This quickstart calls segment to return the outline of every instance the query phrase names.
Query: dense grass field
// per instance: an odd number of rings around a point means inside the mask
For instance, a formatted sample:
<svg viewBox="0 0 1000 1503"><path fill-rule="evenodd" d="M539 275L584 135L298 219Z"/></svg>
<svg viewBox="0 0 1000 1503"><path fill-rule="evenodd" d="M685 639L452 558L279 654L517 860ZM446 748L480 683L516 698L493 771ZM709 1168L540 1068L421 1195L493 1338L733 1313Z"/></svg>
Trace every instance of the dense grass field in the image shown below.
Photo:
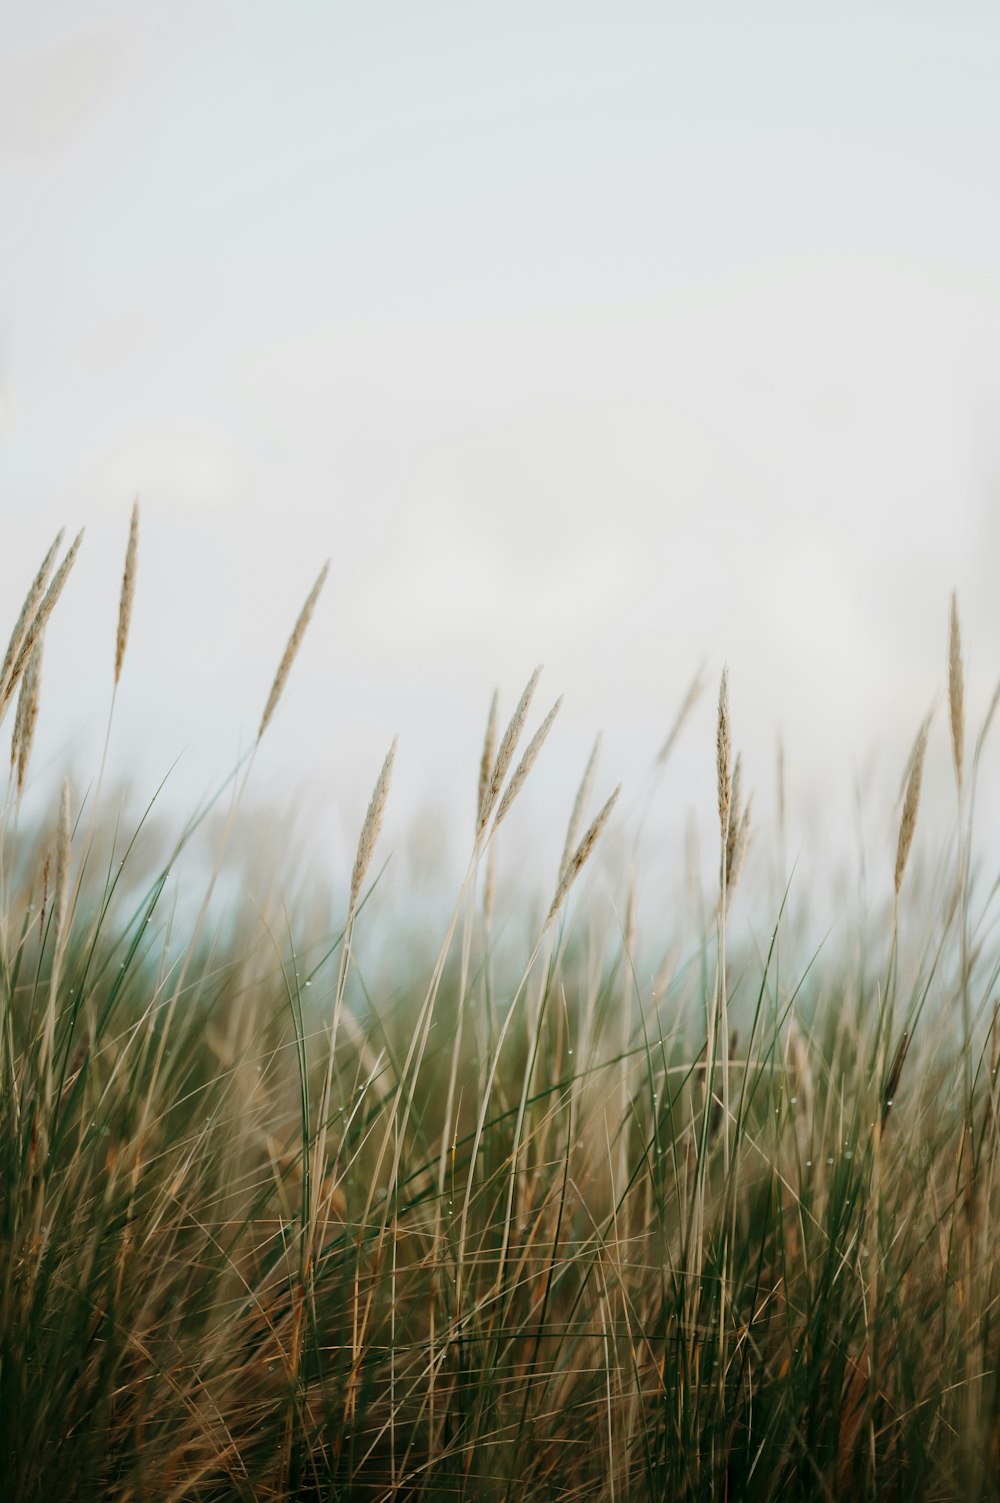
<svg viewBox="0 0 1000 1503"><path fill-rule="evenodd" d="M920 729L902 778L896 850L887 853L883 888L896 902L812 954L802 953L778 903L767 944L754 946L736 916L754 869L741 870L754 830L722 679L714 747L719 809L717 879L690 910L704 916L657 953L656 933L637 937L633 895L590 886L607 828L625 817L596 762L566 778L567 843L550 902L518 959L496 938L492 836L530 774L552 720L534 712L535 675L507 725L493 702L480 769L469 768L469 866L430 964L379 966L395 945L379 916L380 829L396 747L378 776L339 914L296 913L281 902L218 902L219 870L177 904L166 889L207 817L235 826L255 753L219 777L219 795L161 850L103 806L99 771L90 790L52 788L50 820L35 828L19 819L42 683L41 644L75 551L58 564L55 547L31 589L0 677L0 708L13 732L0 862L0 1499L147 1500L426 1499L504 1500L993 1498L1000 1495L1000 1260L995 1228L1000 1160L998 961L989 887L975 863L974 784L995 701L974 741L967 735L957 609L941 654L949 714ZM938 865L935 905L912 912L912 855L927 734L948 738L955 770L955 832ZM94 694L128 689L127 635L136 589L136 517L123 580L119 635ZM279 699L324 581L322 573L295 627L261 718L260 735L282 734ZM663 754L684 728L690 694Z"/></svg>

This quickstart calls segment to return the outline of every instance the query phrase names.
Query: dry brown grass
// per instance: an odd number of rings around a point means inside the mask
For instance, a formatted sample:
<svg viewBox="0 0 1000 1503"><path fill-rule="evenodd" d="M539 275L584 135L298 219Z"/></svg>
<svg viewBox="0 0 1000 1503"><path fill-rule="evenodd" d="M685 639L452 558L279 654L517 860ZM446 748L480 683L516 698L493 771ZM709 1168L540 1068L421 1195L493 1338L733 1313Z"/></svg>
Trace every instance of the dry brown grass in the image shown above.
<svg viewBox="0 0 1000 1503"><path fill-rule="evenodd" d="M732 983L725 978L726 910L695 876L697 919L675 930L661 888L648 895L653 920L637 942L635 875L614 870L571 925L551 925L612 817L619 788L586 825L597 768L596 742L572 807L555 895L544 921L529 903L527 940L491 929L474 908L490 817L499 825L546 745L558 702L516 760L538 674L532 675L498 749L495 696L478 769L476 833L467 874L433 967L365 901L394 769L395 740L384 760L359 834L347 914L325 897L317 919L270 896L230 927L168 911L170 861L152 886L119 870L124 842L101 821L92 853L63 786L55 835L55 896L48 912L47 826L32 843L16 813L0 858L0 1473L12 1497L171 1503L330 1498L498 1500L876 1497L994 1497L997 1259L988 1235L1000 1197L995 933L987 915L960 975L972 1001L963 1041L956 1039L955 899L897 923L878 946L871 912L840 954L804 957L784 910L764 947L753 924L730 933ZM702 728L718 781L723 893L736 887L751 838L748 762L735 754L724 673L716 725ZM924 722L905 771L894 883L897 900L913 844L929 728ZM20 758L41 649L41 632L23 671L15 737ZM279 667L272 713L324 576L319 577ZM963 1105L952 1100L962 1058L984 1062ZM952 691L952 750L961 779L965 709ZM888 912L892 850L887 843L876 912ZM13 667L43 602L43 583L10 657ZM961 659L954 601L948 683Z"/></svg>

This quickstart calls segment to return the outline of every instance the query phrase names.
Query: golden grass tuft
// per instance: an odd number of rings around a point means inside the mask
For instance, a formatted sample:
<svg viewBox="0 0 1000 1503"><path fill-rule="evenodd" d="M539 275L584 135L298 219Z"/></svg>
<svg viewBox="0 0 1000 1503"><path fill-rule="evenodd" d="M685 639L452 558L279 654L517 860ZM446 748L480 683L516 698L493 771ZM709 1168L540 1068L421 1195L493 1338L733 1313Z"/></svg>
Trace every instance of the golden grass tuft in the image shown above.
<svg viewBox="0 0 1000 1503"><path fill-rule="evenodd" d="M636 867L644 810L634 810L635 849L565 934L552 923L617 808L618 788L590 821L599 738L576 794L549 912L536 910L530 873L511 876L527 912L490 933L497 830L550 736L558 701L519 756L537 671L499 744L495 695L478 770L476 846L434 962L421 932L376 913L364 968L352 946L356 915L371 881L398 743L385 755L357 841L346 928L327 897L285 913L272 861L246 907L195 911L173 860L135 863L120 813L74 830L70 782L63 782L54 835L54 901L47 880L54 810L34 830L17 809L0 839L0 1448L5 1497L114 1496L157 1503L314 1497L623 1498L980 1497L997 1469L992 1379L999 1349L992 1322L1000 1265L989 1231L1000 1201L1000 1016L993 876L971 852L974 800L960 798L959 874L985 899L966 965L949 882L928 883L901 927L898 899L914 836L930 720L921 725L901 782L893 919L878 895L841 939L814 949L815 903L802 924L791 906L730 931L732 989L726 983L727 895L735 891L753 835L749 761L734 752L725 673L715 729L723 893L709 910L693 838L690 901L650 893L655 916L636 942ZM21 674L12 768L28 753L44 632L40 629ZM10 653L9 676L45 601L42 583ZM948 1095L963 1060L975 1070L964 1109ZM964 986L971 1004L960 1036L951 1007ZM948 666L961 661L955 604ZM485 857L484 924L473 905Z"/></svg>
<svg viewBox="0 0 1000 1503"><path fill-rule="evenodd" d="M735 862L736 850L739 841L742 810L742 753L737 753L731 778L727 829L725 833L726 847L726 870L728 883Z"/></svg>
<svg viewBox="0 0 1000 1503"><path fill-rule="evenodd" d="M727 868L726 886L727 894L734 890L742 873L752 840L752 829L751 820L753 801L753 795L751 792L740 816L736 837L733 843L732 856Z"/></svg>

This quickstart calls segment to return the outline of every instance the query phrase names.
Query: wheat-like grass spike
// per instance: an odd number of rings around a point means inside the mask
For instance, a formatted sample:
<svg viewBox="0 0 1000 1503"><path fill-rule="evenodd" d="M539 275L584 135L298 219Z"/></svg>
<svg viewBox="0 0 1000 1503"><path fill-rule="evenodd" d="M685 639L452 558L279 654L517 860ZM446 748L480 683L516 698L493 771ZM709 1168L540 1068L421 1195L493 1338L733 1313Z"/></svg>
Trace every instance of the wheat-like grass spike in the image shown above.
<svg viewBox="0 0 1000 1503"><path fill-rule="evenodd" d="M925 719L911 755L909 776L907 782L899 831L894 879L895 893L899 894L914 833L920 792L923 764L927 741L929 725Z"/></svg>
<svg viewBox="0 0 1000 1503"><path fill-rule="evenodd" d="M119 681L126 649L134 602L137 558L139 514L139 503L137 498L133 505L123 574L116 639L114 682L117 687Z"/></svg>
<svg viewBox="0 0 1000 1503"><path fill-rule="evenodd" d="M376 782L367 810L359 841L352 874L349 905L349 919L353 918L363 883L379 833L390 784L398 738L394 737Z"/></svg>
<svg viewBox="0 0 1000 1503"><path fill-rule="evenodd" d="M561 880L566 871L578 843L595 781L601 745L601 737L600 732L596 738L575 798L568 825L558 874Z"/></svg>
<svg viewBox="0 0 1000 1503"><path fill-rule="evenodd" d="M612 812L621 791L621 785L618 785L588 829L572 857L558 884L546 921L546 927L555 915L568 893L581 869L591 853Z"/></svg>
<svg viewBox="0 0 1000 1503"><path fill-rule="evenodd" d="M329 564L328 560L324 564L299 614L280 661L261 719L257 740L261 739L273 715L314 610L316 602L328 574Z"/></svg>
<svg viewBox="0 0 1000 1503"><path fill-rule="evenodd" d="M481 835L496 805L502 786L510 767L542 669L540 664L532 674L522 694L503 736L485 793L480 811L477 840Z"/></svg>
<svg viewBox="0 0 1000 1503"><path fill-rule="evenodd" d="M61 528L44 558L26 596L9 642L0 672L0 692L5 685L9 674L19 653L28 627L35 614L65 531Z"/></svg>
<svg viewBox="0 0 1000 1503"><path fill-rule="evenodd" d="M527 747L503 795L494 822L494 829L498 827L507 813L524 783L547 737L553 722L563 702L561 695L552 707Z"/></svg>
<svg viewBox="0 0 1000 1503"><path fill-rule="evenodd" d="M498 722L499 691L495 689L491 701L480 763L477 805L477 831L479 825L495 759Z"/></svg>

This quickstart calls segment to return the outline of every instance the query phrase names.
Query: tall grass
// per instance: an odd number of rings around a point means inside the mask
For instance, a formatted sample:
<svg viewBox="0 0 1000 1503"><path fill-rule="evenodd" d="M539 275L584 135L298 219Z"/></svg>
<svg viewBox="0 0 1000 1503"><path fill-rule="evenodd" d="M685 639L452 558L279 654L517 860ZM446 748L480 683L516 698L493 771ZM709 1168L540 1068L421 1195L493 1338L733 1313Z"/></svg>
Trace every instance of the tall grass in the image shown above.
<svg viewBox="0 0 1000 1503"><path fill-rule="evenodd" d="M547 903L517 965L495 941L491 889L496 830L540 755L559 702L526 742L537 670L500 738L494 699L480 768L469 767L469 861L434 962L388 987L377 959L394 945L378 916L377 845L396 746L377 777L340 917L326 924L273 902L220 912L213 871L202 896L174 911L164 891L205 810L150 867L142 824L129 835L67 784L38 828L17 819L39 694L40 644L77 544L46 589L56 548L31 587L3 669L0 700L29 685L13 746L0 857L0 1497L20 1500L567 1499L996 1497L1000 1445L997 1207L1000 1148L998 975L989 901L973 885L974 790L992 707L966 767L961 649L954 604L946 667L958 795L953 865L937 913L908 924L908 869L917 829L926 724L906 768L896 851L885 850L886 923L879 937L798 958L781 910L762 952L731 926L752 825L723 677L714 747L720 821L717 891L652 987L638 959L665 947L639 924L634 891L610 905L581 892L608 824L626 819L599 781L596 746L577 794L567 781L567 839ZM277 705L326 574L322 571L294 628L262 715L259 734L283 734ZM128 693L122 664L137 582L134 513L114 658L114 693ZM227 775L232 826L255 755ZM669 751L701 688L698 677L663 751Z"/></svg>

